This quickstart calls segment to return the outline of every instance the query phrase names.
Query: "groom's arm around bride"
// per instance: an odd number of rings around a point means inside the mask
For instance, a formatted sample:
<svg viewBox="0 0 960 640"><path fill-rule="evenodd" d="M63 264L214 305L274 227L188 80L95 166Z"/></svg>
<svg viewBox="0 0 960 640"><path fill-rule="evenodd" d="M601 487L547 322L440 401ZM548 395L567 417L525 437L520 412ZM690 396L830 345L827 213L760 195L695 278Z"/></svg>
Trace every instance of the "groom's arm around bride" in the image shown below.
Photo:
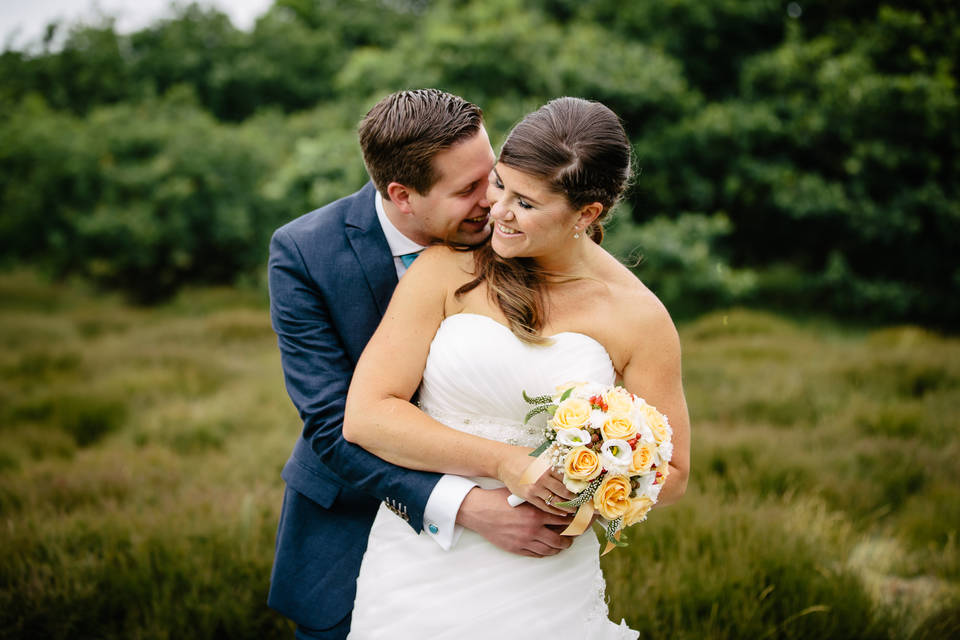
<svg viewBox="0 0 960 640"><path fill-rule="evenodd" d="M571 544L549 527L564 520L526 505L513 509L506 504L506 490L483 490L462 479L406 469L389 464L343 439L341 430L348 387L356 363L382 316L406 263L399 257L439 239L477 245L489 234L485 193L493 155L477 106L436 90L398 92L380 101L364 119L359 130L365 161L373 181L356 193L303 216L278 229L271 241L269 267L272 324L277 332L287 390L303 421L303 432L281 474L287 484L279 525L269 604L298 624L298 637L344 637L348 631L357 578L371 523L381 501L410 525L412 535L425 531L446 548L453 540L453 523L471 528L501 548L526 555L551 555Z"/></svg>

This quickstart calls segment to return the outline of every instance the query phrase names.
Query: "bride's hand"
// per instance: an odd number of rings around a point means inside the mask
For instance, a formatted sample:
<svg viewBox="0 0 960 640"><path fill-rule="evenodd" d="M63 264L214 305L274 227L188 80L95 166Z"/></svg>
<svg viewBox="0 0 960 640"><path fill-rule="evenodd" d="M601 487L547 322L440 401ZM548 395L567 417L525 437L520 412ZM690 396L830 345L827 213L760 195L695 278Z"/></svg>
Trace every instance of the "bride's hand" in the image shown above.
<svg viewBox="0 0 960 640"><path fill-rule="evenodd" d="M561 475L550 469L543 472L535 482L527 483L521 483L521 478L527 469L536 459L529 456L530 448L514 447L512 452L501 460L498 466L498 479L505 484L513 494L525 500L532 505L546 512L558 515L568 515L576 509L558 507L553 505L573 498L575 495L564 486Z"/></svg>

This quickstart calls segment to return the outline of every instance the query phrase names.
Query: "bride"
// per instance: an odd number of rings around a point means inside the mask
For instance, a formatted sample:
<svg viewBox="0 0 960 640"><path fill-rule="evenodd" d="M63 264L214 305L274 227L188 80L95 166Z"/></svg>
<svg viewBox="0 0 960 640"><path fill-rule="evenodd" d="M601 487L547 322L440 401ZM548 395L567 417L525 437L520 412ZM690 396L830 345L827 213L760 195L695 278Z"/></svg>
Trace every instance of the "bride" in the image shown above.
<svg viewBox="0 0 960 640"><path fill-rule="evenodd" d="M488 196L494 228L490 243L470 252L441 246L425 250L400 282L383 320L357 365L347 401L343 436L382 458L405 467L475 477L482 487L503 486L545 512L566 514L551 504L574 496L550 471L533 484L521 484L520 477L532 459L528 454L542 439L544 425L522 425L527 408L521 394L552 394L558 385L572 381L620 383L667 415L673 428L674 455L658 504L670 504L684 493L689 463L689 420L681 383L680 346L675 328L664 306L637 278L599 245L602 221L622 193L630 174L630 144L616 115L600 103L560 97L530 114L513 129L489 178ZM382 506L371 532L359 579L350 638L498 638L541 637L577 639L636 638L638 633L608 620L596 537L590 528L568 550L549 557L523 557L502 551L468 529L446 553L422 536L410 537L407 526ZM419 389L419 408L409 401Z"/></svg>

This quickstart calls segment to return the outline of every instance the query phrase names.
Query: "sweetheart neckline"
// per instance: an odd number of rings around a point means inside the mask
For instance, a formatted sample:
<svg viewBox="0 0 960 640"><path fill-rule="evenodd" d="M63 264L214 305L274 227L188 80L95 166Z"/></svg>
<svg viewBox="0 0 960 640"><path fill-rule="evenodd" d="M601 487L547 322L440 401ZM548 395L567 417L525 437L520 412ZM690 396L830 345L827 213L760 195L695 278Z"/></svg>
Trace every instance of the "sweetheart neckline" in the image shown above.
<svg viewBox="0 0 960 640"><path fill-rule="evenodd" d="M604 353L607 357L615 373L616 373L616 367L606 347L598 340L587 334L573 331L562 331L551 335L543 337L551 339L564 335L570 335L583 337L596 344ZM506 331L520 342L520 339L505 325L493 318L484 314L468 312L459 312L445 317L441 322L441 326L449 320L458 316L470 316L483 318Z"/></svg>

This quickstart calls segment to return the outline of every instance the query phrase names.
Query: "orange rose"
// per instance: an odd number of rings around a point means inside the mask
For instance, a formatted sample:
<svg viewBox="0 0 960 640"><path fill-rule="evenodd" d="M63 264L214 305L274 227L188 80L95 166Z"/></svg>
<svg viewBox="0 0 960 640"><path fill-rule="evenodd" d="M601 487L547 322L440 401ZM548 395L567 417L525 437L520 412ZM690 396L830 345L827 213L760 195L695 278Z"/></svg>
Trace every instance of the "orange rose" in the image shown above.
<svg viewBox="0 0 960 640"><path fill-rule="evenodd" d="M590 404L585 400L578 398L569 398L559 405L553 417L549 423L556 430L575 428L580 428L587 424L591 410Z"/></svg>
<svg viewBox="0 0 960 640"><path fill-rule="evenodd" d="M611 415L605 419L601 429L602 434L605 440L617 439L629 441L637 434L637 427L629 418L624 415Z"/></svg>
<svg viewBox="0 0 960 640"><path fill-rule="evenodd" d="M666 417L650 405L645 405L642 410L646 424L652 432L657 444L661 444L669 439L670 435L670 429L667 423Z"/></svg>
<svg viewBox="0 0 960 640"><path fill-rule="evenodd" d="M655 446L648 442L638 442L633 452L631 468L631 472L637 474L647 473L651 468L656 450Z"/></svg>
<svg viewBox="0 0 960 640"><path fill-rule="evenodd" d="M564 466L565 475L575 480L590 481L594 479L600 474L602 470L599 462L599 458L595 451L584 446L580 446L572 449L567 455L565 459Z"/></svg>
<svg viewBox="0 0 960 640"><path fill-rule="evenodd" d="M629 478L621 475L609 474L604 479L594 495L594 506L601 515L609 520L613 520L624 515L627 511L630 505L631 484Z"/></svg>
<svg viewBox="0 0 960 640"><path fill-rule="evenodd" d="M636 499L631 500L628 508L624 516L623 526L630 526L635 523L643 521L654 504L654 503L648 496L642 496Z"/></svg>

